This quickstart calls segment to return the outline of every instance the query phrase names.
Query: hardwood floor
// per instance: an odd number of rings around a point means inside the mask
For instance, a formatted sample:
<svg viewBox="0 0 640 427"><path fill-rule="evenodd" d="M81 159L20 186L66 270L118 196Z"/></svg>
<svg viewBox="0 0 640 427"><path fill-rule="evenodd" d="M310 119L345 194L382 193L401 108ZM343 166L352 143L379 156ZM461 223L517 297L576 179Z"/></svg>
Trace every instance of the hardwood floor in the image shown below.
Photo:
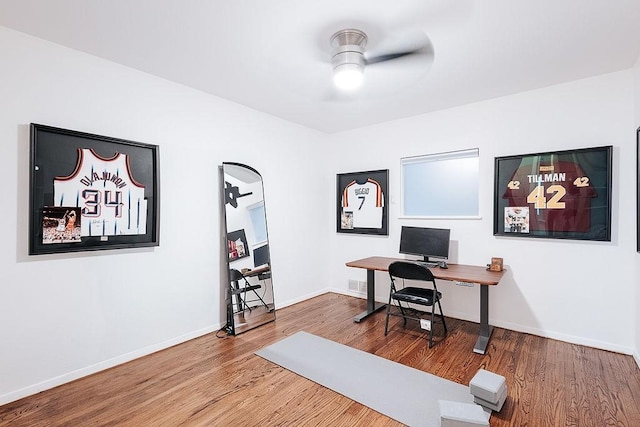
<svg viewBox="0 0 640 427"><path fill-rule="evenodd" d="M131 426L217 425L230 426L278 425L365 426L396 426L400 424L368 408L254 355L255 351L298 331L303 330L466 385L480 367L506 376L509 396L501 412L491 416L491 426L640 426L640 372L632 357L496 328L485 356L472 353L478 328L477 324L449 318L447 324L450 332L445 340L428 349L424 335L415 323L402 328L401 319L391 318L389 335L384 337L384 312L380 312L360 323L354 323L351 319L365 308L365 300L330 293L278 311L276 321L234 337L219 338L211 334L18 401L0 407L0 426L116 425ZM379 393L388 393L384 384L380 384Z"/></svg>

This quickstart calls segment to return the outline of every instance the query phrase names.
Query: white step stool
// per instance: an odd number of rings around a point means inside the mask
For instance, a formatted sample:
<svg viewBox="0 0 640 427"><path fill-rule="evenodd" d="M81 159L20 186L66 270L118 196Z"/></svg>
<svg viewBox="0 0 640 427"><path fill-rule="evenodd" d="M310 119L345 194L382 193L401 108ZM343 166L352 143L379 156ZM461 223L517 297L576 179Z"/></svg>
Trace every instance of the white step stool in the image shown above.
<svg viewBox="0 0 640 427"><path fill-rule="evenodd" d="M500 411L506 399L507 395L506 379L502 376L483 369L480 369L472 379L469 385L471 394L474 395L474 402L492 410Z"/></svg>

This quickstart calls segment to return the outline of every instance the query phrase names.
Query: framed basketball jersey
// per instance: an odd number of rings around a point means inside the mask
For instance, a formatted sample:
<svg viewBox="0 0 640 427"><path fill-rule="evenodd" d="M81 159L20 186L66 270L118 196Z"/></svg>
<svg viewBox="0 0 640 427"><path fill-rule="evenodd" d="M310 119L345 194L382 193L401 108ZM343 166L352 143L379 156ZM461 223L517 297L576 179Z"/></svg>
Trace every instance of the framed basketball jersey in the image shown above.
<svg viewBox="0 0 640 427"><path fill-rule="evenodd" d="M499 157L495 159L494 204L494 235L526 237L538 237L609 241L611 236L611 146L543 153L518 156Z"/></svg>
<svg viewBox="0 0 640 427"><path fill-rule="evenodd" d="M63 129L37 124L31 124L30 226L29 254L37 254L150 246L157 246L159 234L158 224L159 198L158 168L159 160L158 147L154 145Z"/></svg>
<svg viewBox="0 0 640 427"><path fill-rule="evenodd" d="M81 229L81 236L141 235L146 233L147 203L145 196L145 186L135 180L132 174L128 154L116 153L110 158L102 157L92 149L78 149L78 160L75 168L71 175L54 178L54 206L80 207L83 219Z"/></svg>

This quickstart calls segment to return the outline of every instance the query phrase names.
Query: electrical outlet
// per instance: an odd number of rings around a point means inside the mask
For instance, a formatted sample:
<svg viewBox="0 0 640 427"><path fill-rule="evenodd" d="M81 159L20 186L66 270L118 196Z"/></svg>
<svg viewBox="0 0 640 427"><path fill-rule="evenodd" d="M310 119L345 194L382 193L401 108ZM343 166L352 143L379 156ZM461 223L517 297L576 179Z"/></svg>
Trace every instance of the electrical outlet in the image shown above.
<svg viewBox="0 0 640 427"><path fill-rule="evenodd" d="M431 330L431 321L427 319L420 319L420 326L421 328L426 330L429 331Z"/></svg>
<svg viewBox="0 0 640 427"><path fill-rule="evenodd" d="M348 289L352 291L359 291L359 281L350 279L348 282Z"/></svg>

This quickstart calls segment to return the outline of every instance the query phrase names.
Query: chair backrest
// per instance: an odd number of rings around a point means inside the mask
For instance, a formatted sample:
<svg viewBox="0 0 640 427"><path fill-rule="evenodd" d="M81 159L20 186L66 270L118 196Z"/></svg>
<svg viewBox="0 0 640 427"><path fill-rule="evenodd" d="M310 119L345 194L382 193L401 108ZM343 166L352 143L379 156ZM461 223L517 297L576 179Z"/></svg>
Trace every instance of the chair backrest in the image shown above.
<svg viewBox="0 0 640 427"><path fill-rule="evenodd" d="M230 269L229 272L229 277L230 281L234 282L243 280L245 278L243 274L238 270L236 269Z"/></svg>
<svg viewBox="0 0 640 427"><path fill-rule="evenodd" d="M431 271L426 267L416 263L400 261L396 261L389 265L388 271L392 281L394 277L399 278L413 280L418 280L434 282L435 284L435 279Z"/></svg>

